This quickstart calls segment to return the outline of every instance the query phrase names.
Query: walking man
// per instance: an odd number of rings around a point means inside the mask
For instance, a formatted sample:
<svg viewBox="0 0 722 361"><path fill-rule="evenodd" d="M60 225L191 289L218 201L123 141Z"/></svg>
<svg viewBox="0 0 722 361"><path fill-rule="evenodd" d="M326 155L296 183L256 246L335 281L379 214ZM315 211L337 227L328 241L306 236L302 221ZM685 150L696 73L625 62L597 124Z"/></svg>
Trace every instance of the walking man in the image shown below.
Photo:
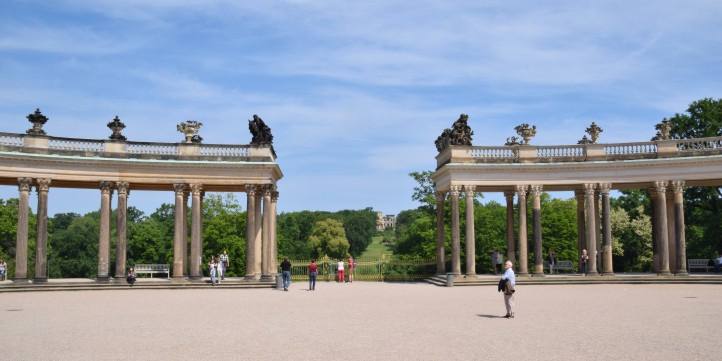
<svg viewBox="0 0 722 361"><path fill-rule="evenodd" d="M283 262L281 264L282 276L284 291L288 291L289 285L290 287L291 277L291 264L288 258L284 258Z"/></svg>
<svg viewBox="0 0 722 361"><path fill-rule="evenodd" d="M229 264L229 259L228 255L227 250L222 251L224 252L220 256L220 272L221 280L224 280L224 277Z"/></svg>
<svg viewBox="0 0 722 361"><path fill-rule="evenodd" d="M507 260L505 264L505 271L501 278L499 285L499 290L503 291L504 297L504 301L506 309L506 313L505 318L514 318L513 304L514 300L515 286L515 274L512 267L513 265L511 261Z"/></svg>
<svg viewBox="0 0 722 361"><path fill-rule="evenodd" d="M316 280L318 273L318 266L315 259L312 259L311 262L308 267L309 273L309 291L314 291L315 289Z"/></svg>

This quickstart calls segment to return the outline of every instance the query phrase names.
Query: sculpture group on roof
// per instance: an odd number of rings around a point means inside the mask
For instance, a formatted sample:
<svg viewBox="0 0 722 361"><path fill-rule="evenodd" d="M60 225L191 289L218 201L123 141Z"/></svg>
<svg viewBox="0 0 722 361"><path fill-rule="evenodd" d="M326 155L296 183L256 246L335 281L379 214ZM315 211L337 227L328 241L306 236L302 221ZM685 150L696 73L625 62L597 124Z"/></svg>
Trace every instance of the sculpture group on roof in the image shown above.
<svg viewBox="0 0 722 361"><path fill-rule="evenodd" d="M452 128L446 128L435 142L438 151L440 152L450 145L461 145L472 146L472 137L474 133L468 123L468 114L461 114L458 120L453 123Z"/></svg>
<svg viewBox="0 0 722 361"><path fill-rule="evenodd" d="M271 130L265 123L258 115L254 114L252 120L249 120L249 129L252 135L251 145L272 145L273 141L273 135L271 134Z"/></svg>

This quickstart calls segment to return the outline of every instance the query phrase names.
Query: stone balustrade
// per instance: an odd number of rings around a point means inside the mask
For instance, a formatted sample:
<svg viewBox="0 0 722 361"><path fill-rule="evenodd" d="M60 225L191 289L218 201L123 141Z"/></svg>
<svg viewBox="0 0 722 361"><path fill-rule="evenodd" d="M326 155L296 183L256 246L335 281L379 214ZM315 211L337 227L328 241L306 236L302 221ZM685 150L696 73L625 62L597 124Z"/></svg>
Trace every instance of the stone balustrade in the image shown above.
<svg viewBox="0 0 722 361"><path fill-rule="evenodd" d="M449 163L538 163L561 162L610 161L697 156L701 155L722 154L722 137L710 137L708 138L661 140L656 141L600 144L558 145L541 146L529 145L494 146L466 146L450 145L437 155L437 168Z"/></svg>
<svg viewBox="0 0 722 361"><path fill-rule="evenodd" d="M141 142L42 136L0 132L0 151L35 153L58 155L69 155L105 158L135 158L146 159L181 160L188 159L210 161L263 161L274 162L277 158L272 146L240 144L206 144L182 143Z"/></svg>

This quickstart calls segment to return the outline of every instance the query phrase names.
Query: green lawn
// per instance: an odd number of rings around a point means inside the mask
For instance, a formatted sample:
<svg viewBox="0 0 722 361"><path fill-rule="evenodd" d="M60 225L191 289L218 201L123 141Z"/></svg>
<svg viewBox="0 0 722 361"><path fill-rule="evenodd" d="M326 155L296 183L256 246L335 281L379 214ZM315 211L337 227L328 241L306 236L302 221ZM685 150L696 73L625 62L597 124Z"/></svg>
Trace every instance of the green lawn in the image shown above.
<svg viewBox="0 0 722 361"><path fill-rule="evenodd" d="M372 241L369 245L366 250L361 256L361 258L381 258L382 254L392 255L392 251L387 248L382 242L383 236L375 236Z"/></svg>

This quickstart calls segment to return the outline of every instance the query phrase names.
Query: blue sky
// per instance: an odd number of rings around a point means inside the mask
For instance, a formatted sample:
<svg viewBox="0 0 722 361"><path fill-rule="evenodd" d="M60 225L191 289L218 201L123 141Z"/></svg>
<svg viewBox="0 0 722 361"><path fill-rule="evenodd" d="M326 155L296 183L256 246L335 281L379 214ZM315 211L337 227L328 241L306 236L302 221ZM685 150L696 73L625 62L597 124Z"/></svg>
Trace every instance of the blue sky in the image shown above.
<svg viewBox="0 0 722 361"><path fill-rule="evenodd" d="M654 124L700 98L722 96L722 1L604 1L509 2L505 1L382 1L376 2L156 0L152 1L2 1L0 5L0 131L23 132L30 126L24 116L39 106L50 119L45 130L56 136L104 138L109 132L105 125L117 113L126 124L125 134L132 140L179 142L175 124L188 118L204 122L201 134L207 143L249 143L246 119L256 112L272 127L284 178L280 183L279 210L374 208L390 214L416 206L410 198L413 185L409 171L434 169L434 139L462 113L469 113L476 145L498 145L513 134L513 126L527 122L539 127L534 144L571 144L577 141L592 120L604 128L601 142L642 141L654 136ZM51 190L50 213L95 211L99 204L98 190ZM147 212L173 199L172 192L135 192L129 203ZM16 188L1 186L0 198L16 197Z"/></svg>

